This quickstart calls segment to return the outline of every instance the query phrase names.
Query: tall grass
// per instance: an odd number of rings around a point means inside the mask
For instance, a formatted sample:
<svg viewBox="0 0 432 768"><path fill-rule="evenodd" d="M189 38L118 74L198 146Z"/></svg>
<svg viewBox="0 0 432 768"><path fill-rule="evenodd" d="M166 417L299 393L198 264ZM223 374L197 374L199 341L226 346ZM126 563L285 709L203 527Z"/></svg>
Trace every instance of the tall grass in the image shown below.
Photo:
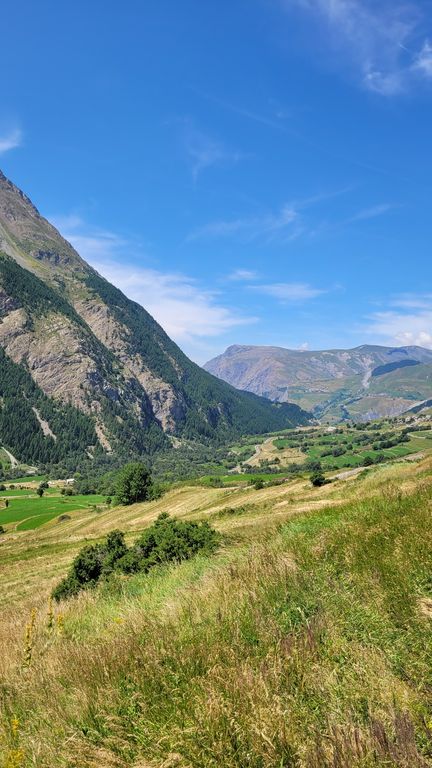
<svg viewBox="0 0 432 768"><path fill-rule="evenodd" d="M342 506L293 518L263 543L251 542L242 548L160 570L150 576L118 579L95 596L85 595L58 609L63 617L62 633L47 632L47 609L37 617L33 633L31 663L10 673L2 686L4 766L17 754L23 766L91 768L98 766L204 768L298 768L404 767L432 765L432 678L431 621L421 609L422 600L432 597L431 476L416 480L405 492L394 478L382 488L381 498L374 494ZM19 722L19 731L11 734L11 722Z"/></svg>

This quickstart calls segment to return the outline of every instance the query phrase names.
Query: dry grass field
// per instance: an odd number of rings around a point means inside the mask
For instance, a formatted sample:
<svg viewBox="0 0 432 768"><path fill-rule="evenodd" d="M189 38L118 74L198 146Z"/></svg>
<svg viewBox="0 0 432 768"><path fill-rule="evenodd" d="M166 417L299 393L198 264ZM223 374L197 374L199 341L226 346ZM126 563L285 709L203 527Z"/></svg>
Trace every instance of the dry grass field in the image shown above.
<svg viewBox="0 0 432 768"><path fill-rule="evenodd" d="M2 768L25 766L77 768L108 766L143 768L235 768L414 766L432 765L432 703L430 602L432 597L431 459L382 465L314 489L304 478L262 489L179 487L157 501L95 513L77 510L63 523L52 521L37 530L9 533L1 538L1 592L0 663L2 718ZM223 543L217 554L155 569L147 575L114 578L95 590L54 606L49 601L50 592L84 543L97 540L113 528L122 528L130 541L163 511L189 520L207 520L223 534Z"/></svg>

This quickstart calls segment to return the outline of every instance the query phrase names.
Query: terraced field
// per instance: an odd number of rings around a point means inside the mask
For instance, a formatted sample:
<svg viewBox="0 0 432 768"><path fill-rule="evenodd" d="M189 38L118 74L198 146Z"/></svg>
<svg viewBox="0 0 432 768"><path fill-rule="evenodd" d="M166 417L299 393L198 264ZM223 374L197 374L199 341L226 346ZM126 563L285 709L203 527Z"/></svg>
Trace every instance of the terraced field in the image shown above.
<svg viewBox="0 0 432 768"><path fill-rule="evenodd" d="M319 461L324 469L333 469L347 467L359 467L364 465L365 460L373 460L378 453L386 460L405 457L418 452L432 450L432 430L428 430L410 433L406 442L402 442L388 447L381 447L380 442L386 443L377 431L368 429L360 430L343 427L336 433L329 433L324 429L318 429L304 440L300 442L295 434L270 440L266 444L265 458L271 462L277 457L282 461L285 454L291 451L298 461ZM396 438L400 430L394 430L393 434ZM257 455L258 461L261 456Z"/></svg>

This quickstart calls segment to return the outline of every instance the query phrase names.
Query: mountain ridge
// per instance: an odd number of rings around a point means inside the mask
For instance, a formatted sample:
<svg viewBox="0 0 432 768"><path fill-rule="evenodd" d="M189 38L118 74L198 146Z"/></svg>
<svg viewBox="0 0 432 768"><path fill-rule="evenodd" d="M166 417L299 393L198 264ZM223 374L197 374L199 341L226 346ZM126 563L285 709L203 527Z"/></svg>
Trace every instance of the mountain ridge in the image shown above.
<svg viewBox="0 0 432 768"><path fill-rule="evenodd" d="M240 389L254 392L275 401L291 400L310 410L319 418L329 418L335 421L350 418L361 420L397 415L422 400L432 396L432 384L428 365L432 365L432 351L418 346L389 347L377 345L364 344L351 349L309 350L294 350L273 346L232 345L222 354L207 362L203 368Z"/></svg>
<svg viewBox="0 0 432 768"><path fill-rule="evenodd" d="M281 428L309 422L310 415L294 405L273 405L251 394L240 393L191 362L144 308L129 299L94 270L39 212L29 198L0 172L0 344L5 354L3 365L10 361L25 371L43 396L85 415L93 425L96 440L89 450L107 452L122 450L134 455L147 454L169 447L169 435L194 440L225 440L237 435ZM0 439L14 452L16 445L8 445L2 433L2 420L0 414Z"/></svg>

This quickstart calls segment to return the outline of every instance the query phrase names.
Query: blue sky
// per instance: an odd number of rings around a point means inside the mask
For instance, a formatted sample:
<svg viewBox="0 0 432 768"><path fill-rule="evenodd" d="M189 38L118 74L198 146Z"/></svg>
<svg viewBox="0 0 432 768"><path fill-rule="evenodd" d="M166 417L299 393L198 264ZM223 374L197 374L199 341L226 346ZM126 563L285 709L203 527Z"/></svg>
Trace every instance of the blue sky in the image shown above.
<svg viewBox="0 0 432 768"><path fill-rule="evenodd" d="M221 0L212 3L195 0L97 0L68 3L24 1L3 9L0 121L0 167L98 270L147 308L191 357L202 363L232 343L267 344L309 349L353 346L363 343L421 344L432 348L432 3L392 0Z"/></svg>

